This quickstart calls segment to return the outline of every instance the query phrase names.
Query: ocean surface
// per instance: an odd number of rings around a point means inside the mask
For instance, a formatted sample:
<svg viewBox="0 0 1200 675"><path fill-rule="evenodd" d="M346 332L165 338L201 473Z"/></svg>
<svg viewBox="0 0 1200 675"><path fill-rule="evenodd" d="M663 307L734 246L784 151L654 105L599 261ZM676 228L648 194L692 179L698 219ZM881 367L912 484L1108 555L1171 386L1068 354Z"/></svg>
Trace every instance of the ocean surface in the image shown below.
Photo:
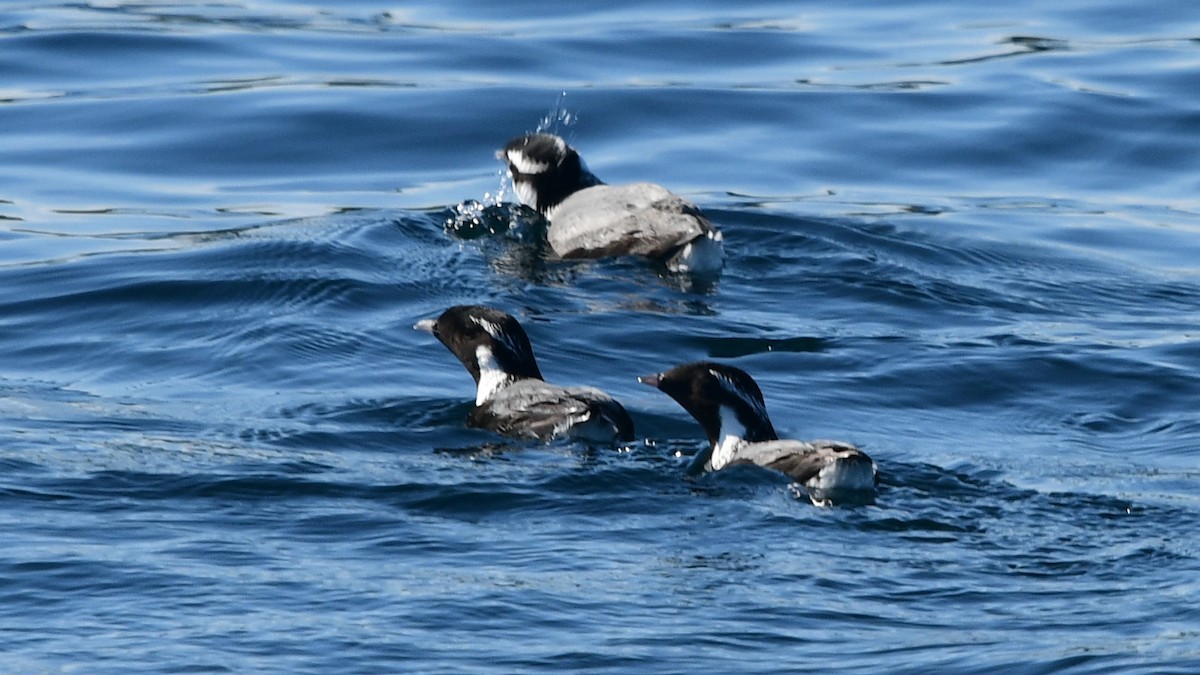
<svg viewBox="0 0 1200 675"><path fill-rule="evenodd" d="M0 3L0 671L15 673L510 673L515 672L1200 673L1200 8L1194 0L1014 2L500 2L7 2ZM546 257L537 224L518 208L493 153L512 137L538 128L562 133L606 182L656 181L694 201L724 230L729 260L718 281L698 284L636 260L561 262ZM440 344L411 325L457 303L490 304L524 323L549 382L601 386L631 410L639 440L624 446L515 442L463 427L475 392L469 375ZM702 431L674 402L635 379L698 358L733 363L758 379L781 436L854 441L878 461L881 485L875 506L818 509L796 494L782 475L746 467L690 478L683 469L704 443Z"/></svg>

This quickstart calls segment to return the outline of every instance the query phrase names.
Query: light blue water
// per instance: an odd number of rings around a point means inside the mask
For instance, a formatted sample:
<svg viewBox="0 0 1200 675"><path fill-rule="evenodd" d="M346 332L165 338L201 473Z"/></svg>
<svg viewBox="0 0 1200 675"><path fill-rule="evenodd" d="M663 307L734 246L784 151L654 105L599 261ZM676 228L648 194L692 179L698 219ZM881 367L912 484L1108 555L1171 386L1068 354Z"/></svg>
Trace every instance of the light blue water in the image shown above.
<svg viewBox="0 0 1200 675"><path fill-rule="evenodd" d="M1144 4L1083 0L982 5L930 0L905 3L507 3L486 8L467 3L4 3L0 9L0 666L8 672L777 672L1197 672L1200 668L1200 420L1200 9L1185 0ZM545 118L570 139L605 181L654 180L695 201L725 230L729 260L719 283L693 288L636 261L547 261L522 223L506 232L508 209L478 207L510 198L493 151ZM795 497L781 476L742 468L689 480L683 470L703 434L669 398L637 384L636 376L702 357L726 361L753 373L784 436L856 441L880 463L882 490L874 508L818 509ZM514 313L525 324L549 381L604 387L633 413L640 440L620 450L572 443L520 444L462 427L474 391L469 377L440 345L410 326L456 303L487 303Z"/></svg>

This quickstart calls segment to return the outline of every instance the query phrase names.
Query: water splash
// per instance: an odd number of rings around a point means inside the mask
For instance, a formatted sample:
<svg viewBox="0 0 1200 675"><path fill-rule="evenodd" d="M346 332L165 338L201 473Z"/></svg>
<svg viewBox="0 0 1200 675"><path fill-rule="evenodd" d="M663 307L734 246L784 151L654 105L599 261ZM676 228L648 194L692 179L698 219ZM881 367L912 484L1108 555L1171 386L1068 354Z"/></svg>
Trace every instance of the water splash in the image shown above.
<svg viewBox="0 0 1200 675"><path fill-rule="evenodd" d="M488 192L484 193L481 200L483 204L491 206L498 206L505 203L509 199L508 195L512 192L512 179L506 167L502 167L497 170L498 182L498 187L494 193Z"/></svg>
<svg viewBox="0 0 1200 675"><path fill-rule="evenodd" d="M533 133L551 133L562 136L566 130L574 125L578 118L576 114L566 109L563 103L567 93L562 91L546 115L541 118L535 128ZM485 192L481 201L484 206L498 206L505 203L513 192L512 178L506 167L502 166L496 171L499 179L496 192Z"/></svg>
<svg viewBox="0 0 1200 675"><path fill-rule="evenodd" d="M538 240L540 230L536 229L540 219L535 212L519 204L511 203L491 203L470 199L446 210L443 220L443 228L449 234L459 239L469 240L484 237L502 235L507 239L518 242L529 242Z"/></svg>
<svg viewBox="0 0 1200 675"><path fill-rule="evenodd" d="M458 204L444 222L446 230L466 238L472 238L486 234L499 234L512 230L517 211L506 207L514 190L511 176L506 166L502 165L497 170L498 184L495 192L485 192L479 200L470 199ZM560 93L551 109L539 121L533 133L551 133L561 135L578 121L578 115L565 108L564 102L567 92Z"/></svg>
<svg viewBox="0 0 1200 675"><path fill-rule="evenodd" d="M538 133L550 133L564 137L564 131L574 126L578 119L576 114L565 108L564 102L567 92L563 91L558 97L554 105L547 114L539 122L535 130Z"/></svg>

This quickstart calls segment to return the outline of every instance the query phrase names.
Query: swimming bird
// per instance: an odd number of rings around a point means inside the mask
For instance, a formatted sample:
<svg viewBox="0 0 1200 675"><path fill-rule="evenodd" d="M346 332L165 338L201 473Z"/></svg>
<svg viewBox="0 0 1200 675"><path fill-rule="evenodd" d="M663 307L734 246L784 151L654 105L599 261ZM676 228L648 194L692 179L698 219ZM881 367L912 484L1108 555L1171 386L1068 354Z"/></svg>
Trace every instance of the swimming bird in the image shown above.
<svg viewBox="0 0 1200 675"><path fill-rule="evenodd" d="M550 223L546 238L556 254L565 259L634 255L660 261L670 270L705 276L717 274L723 265L723 236L695 205L656 184L644 182L615 186L605 184L589 170L577 151L557 135L538 133L513 138L496 156L506 162L519 200L541 213Z"/></svg>
<svg viewBox="0 0 1200 675"><path fill-rule="evenodd" d="M704 430L712 446L695 459L692 466L712 471L739 464L753 464L782 472L804 488L813 503L822 506L846 502L869 503L873 501L876 482L876 466L870 457L851 444L835 441L820 440L811 442L779 439L768 415L760 388L750 375L736 367L710 362L693 362L657 374L639 377L639 381L669 395L697 420Z"/></svg>
<svg viewBox="0 0 1200 675"><path fill-rule="evenodd" d="M548 440L568 436L611 442L615 439L630 442L634 437L633 421L621 404L601 390L591 387L560 387L544 381L525 330L513 316L489 306L452 306L436 318L418 321L413 328L434 335L463 365L473 377L477 387L474 407L467 417L467 426L486 429L515 438Z"/></svg>

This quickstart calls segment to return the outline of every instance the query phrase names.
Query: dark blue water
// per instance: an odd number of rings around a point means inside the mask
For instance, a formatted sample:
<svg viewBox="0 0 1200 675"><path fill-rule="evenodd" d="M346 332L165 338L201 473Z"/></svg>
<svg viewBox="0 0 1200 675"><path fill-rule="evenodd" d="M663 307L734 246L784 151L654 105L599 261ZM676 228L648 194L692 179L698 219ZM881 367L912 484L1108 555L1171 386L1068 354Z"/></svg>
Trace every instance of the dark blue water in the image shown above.
<svg viewBox="0 0 1200 675"><path fill-rule="evenodd" d="M0 646L5 672L895 672L1198 672L1200 659L1200 11L1191 0L1156 2L667 3L289 3L3 3L0 18ZM729 263L717 284L693 286L635 261L549 261L507 208L495 148L544 122L568 137L606 181L655 180L694 200L725 230ZM682 470L703 442L699 428L667 397L637 384L635 376L703 357L724 360L753 373L784 436L856 441L880 463L882 484L877 506L819 510L793 494L782 476L743 468L691 479ZM456 303L491 303L525 323L549 381L600 385L630 408L641 440L619 450L573 443L520 444L462 427L474 387L447 351L410 325Z"/></svg>

